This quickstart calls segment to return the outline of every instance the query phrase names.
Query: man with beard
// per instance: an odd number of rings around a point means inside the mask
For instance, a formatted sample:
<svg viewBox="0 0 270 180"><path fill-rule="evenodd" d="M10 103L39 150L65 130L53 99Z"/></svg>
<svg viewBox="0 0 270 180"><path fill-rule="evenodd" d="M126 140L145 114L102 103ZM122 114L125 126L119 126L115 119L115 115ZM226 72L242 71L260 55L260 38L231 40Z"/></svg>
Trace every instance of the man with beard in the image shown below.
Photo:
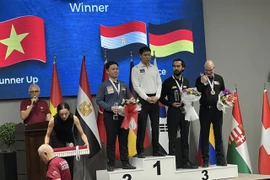
<svg viewBox="0 0 270 180"><path fill-rule="evenodd" d="M175 59L172 64L174 73L171 77L165 80L162 85L162 89L161 93L160 102L167 106L168 106L167 119L168 130L169 142L169 155L176 155L176 141L177 131L180 126L181 141L182 161L182 168L187 169L194 169L198 167L194 165L189 161L189 142L188 142L190 122L185 120L185 112L183 108L183 103L181 103L181 93L183 89L189 88L189 83L188 79L187 79L182 76L182 72L184 71L185 65L184 61L181 59Z"/></svg>
<svg viewBox="0 0 270 180"><path fill-rule="evenodd" d="M227 164L224 155L223 147L222 132L223 116L223 112L218 110L216 106L217 105L218 97L219 93L225 89L225 85L222 76L218 75L219 74L214 73L215 67L213 61L207 60L204 67L206 72L196 79L196 86L199 92L203 93L200 100L200 108L199 113L200 125L201 129L200 129L202 141L202 149L201 147L203 162L203 167L208 167L209 157L208 153L209 151L209 134L211 122L213 125L214 134L215 140L215 148L216 152L217 166L226 166Z"/></svg>

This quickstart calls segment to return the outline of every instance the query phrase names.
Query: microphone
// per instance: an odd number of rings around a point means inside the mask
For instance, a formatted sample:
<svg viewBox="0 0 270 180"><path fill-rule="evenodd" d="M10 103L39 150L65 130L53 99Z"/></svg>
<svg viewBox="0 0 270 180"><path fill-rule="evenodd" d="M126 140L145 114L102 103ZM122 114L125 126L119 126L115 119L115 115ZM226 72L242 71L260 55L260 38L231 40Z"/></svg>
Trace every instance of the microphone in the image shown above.
<svg viewBox="0 0 270 180"><path fill-rule="evenodd" d="M33 105L35 105L36 101L33 101ZM36 98L36 96L33 96L33 98Z"/></svg>

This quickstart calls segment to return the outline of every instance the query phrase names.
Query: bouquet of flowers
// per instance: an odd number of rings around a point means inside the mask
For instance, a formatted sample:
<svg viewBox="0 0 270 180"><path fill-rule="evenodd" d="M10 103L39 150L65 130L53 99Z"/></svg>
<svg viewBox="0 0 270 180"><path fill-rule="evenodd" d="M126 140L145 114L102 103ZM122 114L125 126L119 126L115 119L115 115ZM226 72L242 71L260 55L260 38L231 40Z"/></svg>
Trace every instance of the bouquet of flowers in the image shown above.
<svg viewBox="0 0 270 180"><path fill-rule="evenodd" d="M228 107L233 107L235 103L236 97L235 98L233 94L230 90L226 89L224 90L219 93L217 105L217 109L224 112L225 114L225 109Z"/></svg>
<svg viewBox="0 0 270 180"><path fill-rule="evenodd" d="M192 104L193 104L193 102L199 101L201 97L201 93L196 90L198 89L194 88L183 89L181 96L181 99L184 104L184 108L186 112L185 119L185 120L189 121L193 121L199 119L198 115L195 110Z"/></svg>
<svg viewBox="0 0 270 180"><path fill-rule="evenodd" d="M137 128L138 115L138 111L142 110L141 109L141 107L139 103L139 100L134 98L134 97L129 98L131 99L123 99L120 107L119 108L120 111L119 114L125 117L122 123L121 128L128 129L130 129L129 128L133 130Z"/></svg>

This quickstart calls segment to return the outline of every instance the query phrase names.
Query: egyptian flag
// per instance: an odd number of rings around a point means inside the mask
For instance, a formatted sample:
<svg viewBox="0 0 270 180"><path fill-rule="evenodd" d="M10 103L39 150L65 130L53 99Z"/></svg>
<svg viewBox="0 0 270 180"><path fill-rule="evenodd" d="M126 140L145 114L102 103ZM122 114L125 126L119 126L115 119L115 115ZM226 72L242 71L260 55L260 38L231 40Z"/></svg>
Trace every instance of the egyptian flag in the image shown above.
<svg viewBox="0 0 270 180"><path fill-rule="evenodd" d="M94 107L92 102L92 98L90 90L90 87L86 70L85 59L85 55L82 62L80 78L80 82L77 99L77 104L76 113L75 113L79 120L83 130L86 135L87 136L90 148L90 156L88 157L92 157L100 151L101 147L99 134L97 126L97 119L96 119ZM84 144L81 138L81 136L75 127L74 132L77 142L80 146Z"/></svg>
<svg viewBox="0 0 270 180"><path fill-rule="evenodd" d="M0 23L0 68L8 66L29 60L37 60L46 63L46 55L44 25L44 20L36 16L22 16L17 18L11 19Z"/></svg>
<svg viewBox="0 0 270 180"><path fill-rule="evenodd" d="M59 80L58 75L56 64L56 58L54 58L54 60L52 76L51 90L50 95L50 101L49 106L52 117L53 116L57 113L57 107L63 100L60 84Z"/></svg>
<svg viewBox="0 0 270 180"><path fill-rule="evenodd" d="M124 57L128 57L130 51L135 52L134 55L139 55L138 50L140 48L147 45L146 23L139 21L131 21L133 22L128 22L120 25L114 26L108 26L100 25L100 33L101 47L107 49L107 54L110 58L115 59L120 59Z"/></svg>
<svg viewBox="0 0 270 180"><path fill-rule="evenodd" d="M192 25L191 21L186 20L182 19L180 19L165 24L157 25L149 23L149 42L152 52L156 51L156 57L165 57L176 53L185 51L187 52L194 53L193 38Z"/></svg>

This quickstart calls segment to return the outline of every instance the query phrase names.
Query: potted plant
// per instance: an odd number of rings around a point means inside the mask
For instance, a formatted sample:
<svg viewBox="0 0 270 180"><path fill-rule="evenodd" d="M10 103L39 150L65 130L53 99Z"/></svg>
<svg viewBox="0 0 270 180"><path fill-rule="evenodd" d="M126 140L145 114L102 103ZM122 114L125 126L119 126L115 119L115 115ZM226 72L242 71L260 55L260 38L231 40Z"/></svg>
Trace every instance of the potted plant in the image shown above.
<svg viewBox="0 0 270 180"><path fill-rule="evenodd" d="M15 132L16 124L12 122L7 122L9 123L6 123L0 126L0 139L6 147L6 151L8 152L12 152L13 151L12 149L12 145L14 145L15 141Z"/></svg>
<svg viewBox="0 0 270 180"><path fill-rule="evenodd" d="M0 153L0 179L3 180L17 180L17 170L16 153L14 150L13 146L15 143L15 132L16 124L12 122L8 122L0 126L0 140L5 146Z"/></svg>

